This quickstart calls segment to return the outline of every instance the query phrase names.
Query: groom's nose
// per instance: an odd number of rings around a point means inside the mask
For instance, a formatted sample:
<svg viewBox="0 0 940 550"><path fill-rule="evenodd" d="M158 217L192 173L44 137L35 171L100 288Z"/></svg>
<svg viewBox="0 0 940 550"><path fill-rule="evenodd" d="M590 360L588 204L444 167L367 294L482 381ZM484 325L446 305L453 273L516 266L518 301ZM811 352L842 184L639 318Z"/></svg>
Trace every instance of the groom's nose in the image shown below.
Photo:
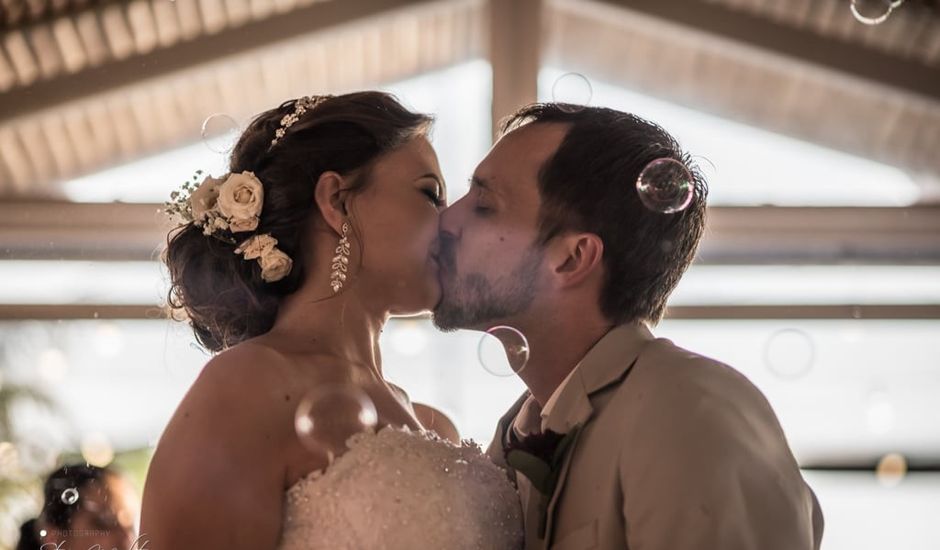
<svg viewBox="0 0 940 550"><path fill-rule="evenodd" d="M460 234L461 215L460 211L464 200L459 200L442 211L439 217L439 232L442 236L446 235L455 240Z"/></svg>

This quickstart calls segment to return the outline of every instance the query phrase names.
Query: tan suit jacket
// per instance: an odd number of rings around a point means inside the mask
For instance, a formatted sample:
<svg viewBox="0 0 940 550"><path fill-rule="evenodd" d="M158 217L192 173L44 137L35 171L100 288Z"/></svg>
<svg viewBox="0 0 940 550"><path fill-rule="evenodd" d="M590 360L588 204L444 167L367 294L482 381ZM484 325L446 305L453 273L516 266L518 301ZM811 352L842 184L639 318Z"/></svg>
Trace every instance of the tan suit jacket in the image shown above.
<svg viewBox="0 0 940 550"><path fill-rule="evenodd" d="M538 494L525 476L508 468L502 453L510 429L522 405L533 406L527 391L501 420L487 453L494 461L508 469L521 494L525 513L527 550L629 549L634 550L819 550L824 520L815 494L805 482L774 413L763 394L740 373L726 365L675 346L669 339L655 338L643 324L627 324L612 329L583 358L569 382L563 386L546 421L546 428L565 434L575 425L583 425L564 463L558 484L549 504L546 538L538 538Z"/></svg>

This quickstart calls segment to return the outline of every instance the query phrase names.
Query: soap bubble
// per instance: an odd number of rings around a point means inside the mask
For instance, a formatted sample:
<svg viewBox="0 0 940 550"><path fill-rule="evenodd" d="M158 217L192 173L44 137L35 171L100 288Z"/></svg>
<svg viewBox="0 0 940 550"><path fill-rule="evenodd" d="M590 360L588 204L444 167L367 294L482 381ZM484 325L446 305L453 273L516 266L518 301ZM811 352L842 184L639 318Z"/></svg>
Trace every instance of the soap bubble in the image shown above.
<svg viewBox="0 0 940 550"><path fill-rule="evenodd" d="M347 439L352 435L374 429L378 422L378 414L372 399L359 387L349 384L329 384L311 391L302 398L295 413L295 430L302 444L310 451L327 456L330 461L345 450Z"/></svg>
<svg viewBox="0 0 940 550"><path fill-rule="evenodd" d="M526 338L521 331L509 326L495 326L485 332L478 345L478 356L480 363L488 373L501 377L508 377L520 373L528 363L529 355L529 346Z"/></svg>
<svg viewBox="0 0 940 550"><path fill-rule="evenodd" d="M238 124L233 117L222 113L216 113L206 118L203 123L201 129L201 133L203 141L208 148L215 153L224 154L230 153L234 148L239 138L240 133Z"/></svg>
<svg viewBox="0 0 940 550"><path fill-rule="evenodd" d="M668 158L659 158L647 164L641 172L636 183L636 187L640 200L649 210L660 213L669 214L681 211L688 207L692 202L695 190L692 175L684 164L674 159Z"/></svg>
<svg viewBox="0 0 940 550"><path fill-rule="evenodd" d="M572 72L561 75L554 83L552 87L552 102L559 104L560 108L571 112L575 112L590 104L593 96L593 89L588 79L581 74Z"/></svg>
<svg viewBox="0 0 940 550"><path fill-rule="evenodd" d="M805 375L812 367L815 357L815 346L809 335L797 329L783 329L773 334L768 340L764 350L764 359L769 370L780 378L789 379L796 379Z"/></svg>
<svg viewBox="0 0 940 550"><path fill-rule="evenodd" d="M67 488L62 492L61 496L61 500L64 504L69 505L73 505L78 501L79 497L79 491L75 488Z"/></svg>
<svg viewBox="0 0 940 550"><path fill-rule="evenodd" d="M869 25L877 25L882 23L887 20L894 8L899 6L904 1L888 0L851 0L850 10L855 19L864 24Z"/></svg>

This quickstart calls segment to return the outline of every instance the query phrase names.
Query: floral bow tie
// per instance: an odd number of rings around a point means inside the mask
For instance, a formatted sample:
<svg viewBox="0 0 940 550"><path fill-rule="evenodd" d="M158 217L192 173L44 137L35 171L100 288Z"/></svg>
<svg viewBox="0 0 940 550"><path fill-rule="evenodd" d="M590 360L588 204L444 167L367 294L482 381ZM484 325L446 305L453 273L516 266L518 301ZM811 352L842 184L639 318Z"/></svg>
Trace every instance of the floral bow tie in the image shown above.
<svg viewBox="0 0 940 550"><path fill-rule="evenodd" d="M539 506L540 519L539 526L539 537L544 539L547 523L547 511L548 505L557 485L566 456L582 425L576 425L567 433L563 434L548 430L544 432L530 435L515 441L511 439L504 449L504 454L508 465L528 478L532 485L541 495Z"/></svg>

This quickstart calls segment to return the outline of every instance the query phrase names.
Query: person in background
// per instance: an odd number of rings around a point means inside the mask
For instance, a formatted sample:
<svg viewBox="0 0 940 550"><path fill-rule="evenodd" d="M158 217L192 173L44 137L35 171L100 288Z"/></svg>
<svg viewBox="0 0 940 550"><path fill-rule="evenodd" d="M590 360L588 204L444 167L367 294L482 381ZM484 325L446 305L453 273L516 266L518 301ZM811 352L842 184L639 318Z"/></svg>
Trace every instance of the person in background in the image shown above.
<svg viewBox="0 0 940 550"><path fill-rule="evenodd" d="M44 500L39 516L25 521L20 527L20 538L15 550L59 549L84 550L98 548L105 550L129 550L134 543L139 506L139 499L131 484L120 470L110 467L103 468L80 463L63 465L49 475L45 481L43 490Z"/></svg>

